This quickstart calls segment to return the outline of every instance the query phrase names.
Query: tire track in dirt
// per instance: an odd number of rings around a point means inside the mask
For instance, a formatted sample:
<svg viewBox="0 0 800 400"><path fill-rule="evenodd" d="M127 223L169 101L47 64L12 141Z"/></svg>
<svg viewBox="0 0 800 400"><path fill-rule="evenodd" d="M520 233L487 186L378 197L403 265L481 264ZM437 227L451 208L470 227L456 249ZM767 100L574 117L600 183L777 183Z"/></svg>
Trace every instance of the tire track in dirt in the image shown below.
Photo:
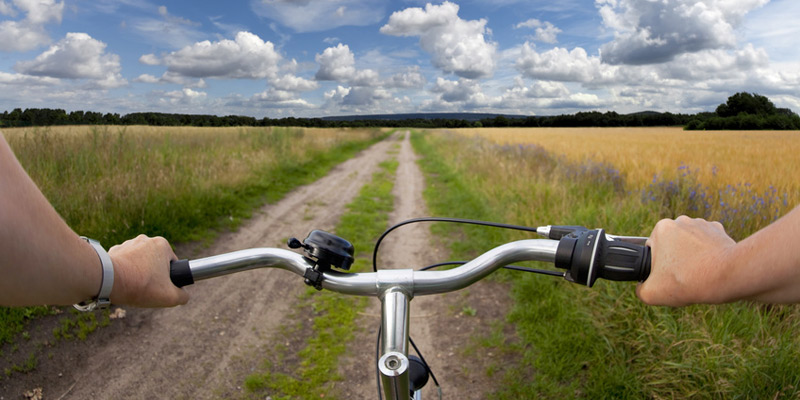
<svg viewBox="0 0 800 400"><path fill-rule="evenodd" d="M160 310L128 309L128 317L113 324L110 338L103 330L86 341L86 357L73 357L62 376L44 387L48 397L70 399L143 399L166 398L206 399L223 397L241 392L242 381L250 372L250 364L260 362L258 348L269 344L281 323L292 306L292 302L304 288L301 278L280 270L256 270L200 282L187 288L191 296L190 304L172 309ZM193 258L253 247L285 247L285 241L290 235L302 238L312 229L333 229L345 208L386 158L394 140L384 140L336 167L325 177L313 183L294 190L278 203L263 207L237 231L222 235L213 245L194 254L182 254L180 248L176 251L179 256Z"/></svg>
<svg viewBox="0 0 800 400"><path fill-rule="evenodd" d="M442 386L444 399L483 399L499 384L486 376L486 366L502 362L499 354L481 354L480 348L473 355L465 356L463 349L475 337L488 335L492 322L502 320L508 311L510 302L505 284L484 280L462 291L440 295L417 297L411 300L410 324L411 335ZM344 381L337 385L342 397L348 399L362 399L377 398L375 367L375 342L380 321L380 302L375 298L357 322L360 330L348 347L347 356L339 364ZM447 253L441 242L431 235L428 223L406 225L390 234L381 246L378 268L409 268L418 269L437 262L446 261ZM424 176L416 163L417 157L411 146L407 131L398 156L395 188L395 208L388 218L390 225L409 219L429 215L422 195L425 185ZM438 394L431 379L423 390L423 399L438 399ZM467 304L477 311L475 316L464 316L459 311Z"/></svg>

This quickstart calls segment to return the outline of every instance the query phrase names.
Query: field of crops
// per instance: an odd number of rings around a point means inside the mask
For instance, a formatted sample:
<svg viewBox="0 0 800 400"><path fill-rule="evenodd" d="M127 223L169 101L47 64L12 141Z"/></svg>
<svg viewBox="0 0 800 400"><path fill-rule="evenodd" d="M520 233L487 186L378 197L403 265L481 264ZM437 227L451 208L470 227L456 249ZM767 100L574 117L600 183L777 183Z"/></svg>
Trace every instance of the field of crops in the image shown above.
<svg viewBox="0 0 800 400"><path fill-rule="evenodd" d="M713 186L742 183L750 183L755 190L764 190L772 186L778 190L796 195L800 192L800 182L797 178L800 165L800 131L686 131L676 127L656 128L548 128L534 129L494 128L456 130L467 136L479 135L499 144L536 144L555 155L562 155L573 161L580 162L588 159L609 163L625 174L630 184L642 185L650 183L655 175L674 177L685 172L681 167L689 170L703 183Z"/></svg>
<svg viewBox="0 0 800 400"><path fill-rule="evenodd" d="M416 135L415 146L424 156L422 163L429 179L428 206L438 215L495 220L525 225L562 224L602 227L616 234L647 235L660 218L686 214L722 220L731 236L743 238L797 205L797 151L799 133L765 133L764 137L722 133L685 133L673 130L484 130ZM601 282L589 289L543 276L518 274L510 278L515 306L508 320L515 326L519 341L496 342L487 350L519 355L519 361L502 372L486 371L503 377L504 385L495 398L653 398L796 398L800 390L800 306L766 306L743 302L719 306L692 306L679 309L645 306L635 297L632 283ZM461 229L454 232L441 232L442 237L459 237L452 244L455 259L469 258L475 252L524 235ZM748 165L746 176L719 171L738 164ZM716 174L704 175L693 170L717 166ZM697 143L706 143L706 148L699 151Z"/></svg>

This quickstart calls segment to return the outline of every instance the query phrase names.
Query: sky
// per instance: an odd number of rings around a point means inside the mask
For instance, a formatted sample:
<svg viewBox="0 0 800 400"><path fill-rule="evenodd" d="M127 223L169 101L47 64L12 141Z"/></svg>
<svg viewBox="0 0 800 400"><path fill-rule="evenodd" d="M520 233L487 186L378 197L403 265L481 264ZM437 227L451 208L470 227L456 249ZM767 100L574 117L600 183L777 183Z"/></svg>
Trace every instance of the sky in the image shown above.
<svg viewBox="0 0 800 400"><path fill-rule="evenodd" d="M0 0L0 111L18 108L57 108L126 114L148 111L280 118L430 112L479 112L530 115L551 115L589 111L629 113L648 110L690 113L712 110L734 93L744 91L766 95L778 106L800 112L800 0L499 0L491 1L341 0L157 1L143 0Z"/></svg>

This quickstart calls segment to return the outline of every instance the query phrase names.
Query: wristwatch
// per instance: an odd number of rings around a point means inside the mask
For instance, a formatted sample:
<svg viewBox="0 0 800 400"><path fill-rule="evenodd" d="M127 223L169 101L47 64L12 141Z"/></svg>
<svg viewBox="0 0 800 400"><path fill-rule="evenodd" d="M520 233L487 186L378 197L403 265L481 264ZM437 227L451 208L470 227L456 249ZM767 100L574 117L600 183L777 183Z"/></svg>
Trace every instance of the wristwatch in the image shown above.
<svg viewBox="0 0 800 400"><path fill-rule="evenodd" d="M113 286L114 274L114 270L111 258L103 247L96 240L81 236L81 238L87 241L95 250L101 262L102 268L102 273L101 286L98 295L93 298L74 305L76 309L86 312L96 309L104 309L110 307L110 294Z"/></svg>

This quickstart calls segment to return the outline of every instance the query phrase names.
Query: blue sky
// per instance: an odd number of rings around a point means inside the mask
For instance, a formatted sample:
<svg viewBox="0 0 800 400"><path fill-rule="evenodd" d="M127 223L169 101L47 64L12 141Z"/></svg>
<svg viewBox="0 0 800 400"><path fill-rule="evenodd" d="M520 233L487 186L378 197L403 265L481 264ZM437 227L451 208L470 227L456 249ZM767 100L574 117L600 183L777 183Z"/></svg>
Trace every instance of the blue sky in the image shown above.
<svg viewBox="0 0 800 400"><path fill-rule="evenodd" d="M411 0L280 0L163 2L131 0L0 0L0 110L39 107L124 113L144 111L271 117L422 112L493 112L532 115L549 115L590 110L628 112L651 110L691 113L712 110L734 92L747 91L767 95L776 105L800 111L800 53L798 49L800 2L793 0L526 0L428 2Z"/></svg>

